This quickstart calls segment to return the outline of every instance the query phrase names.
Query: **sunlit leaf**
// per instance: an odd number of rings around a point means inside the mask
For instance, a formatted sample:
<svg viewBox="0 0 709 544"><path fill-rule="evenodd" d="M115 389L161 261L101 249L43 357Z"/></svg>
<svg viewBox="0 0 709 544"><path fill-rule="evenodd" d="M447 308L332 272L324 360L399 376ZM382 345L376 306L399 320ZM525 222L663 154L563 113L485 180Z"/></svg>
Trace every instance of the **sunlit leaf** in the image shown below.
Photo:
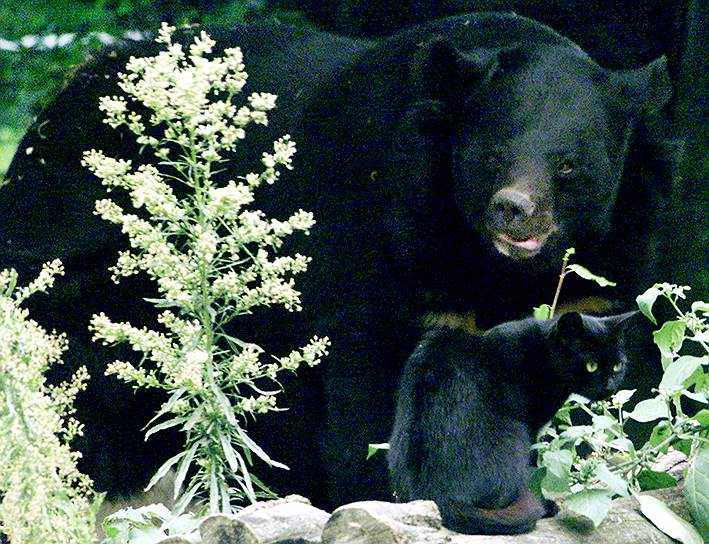
<svg viewBox="0 0 709 544"><path fill-rule="evenodd" d="M664 372L663 376L658 388L662 392L670 393L689 385L688 380L695 372L699 368L709 359L707 356L703 357L681 356L671 363Z"/></svg>
<svg viewBox="0 0 709 544"><path fill-rule="evenodd" d="M704 544L704 540L698 532L690 523L683 519L675 513L662 501L652 496L648 495L634 494L640 505L641 511L659 530L683 544Z"/></svg>
<svg viewBox="0 0 709 544"><path fill-rule="evenodd" d="M567 271L572 271L584 279L589 280L596 282L599 286L603 287L608 286L616 286L616 283L605 278L601 276L594 274L584 267L580 265L576 264L571 264L566 267Z"/></svg>
<svg viewBox="0 0 709 544"><path fill-rule="evenodd" d="M379 451L389 450L389 443L380 443L378 444L368 444L368 448L367 459L369 459L375 454Z"/></svg>
<svg viewBox="0 0 709 544"><path fill-rule="evenodd" d="M705 540L709 540L709 446L705 442L702 447L698 448L691 461L686 477L684 491L685 496L687 499L691 515Z"/></svg>
<svg viewBox="0 0 709 544"><path fill-rule="evenodd" d="M547 304L543 304L533 309L533 317L540 320L547 320L551 318L551 306Z"/></svg>
<svg viewBox="0 0 709 544"><path fill-rule="evenodd" d="M564 505L569 509L590 519L596 528L606 516L612 504L611 494L608 490L600 489L586 489L568 496L564 501Z"/></svg>
<svg viewBox="0 0 709 544"><path fill-rule="evenodd" d="M669 418L670 414L667 404L661 399L656 398L640 401L631 412L626 415L637 422L647 422L662 418Z"/></svg>
<svg viewBox="0 0 709 544"><path fill-rule="evenodd" d="M677 480L672 476L664 472L660 472L644 469L638 474L637 479L641 489L644 491L674 487L677 485Z"/></svg>
<svg viewBox="0 0 709 544"><path fill-rule="evenodd" d="M642 294L636 297L636 302L642 314L646 316L653 324L657 324L656 319L652 313L652 308L657 298L661 295L661 291L654 287L652 287Z"/></svg>

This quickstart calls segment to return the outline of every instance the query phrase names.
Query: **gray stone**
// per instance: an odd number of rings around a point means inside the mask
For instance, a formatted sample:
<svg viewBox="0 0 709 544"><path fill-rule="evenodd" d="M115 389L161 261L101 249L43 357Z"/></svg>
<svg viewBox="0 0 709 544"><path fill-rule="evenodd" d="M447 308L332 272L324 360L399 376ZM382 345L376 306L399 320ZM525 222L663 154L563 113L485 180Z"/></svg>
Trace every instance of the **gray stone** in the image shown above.
<svg viewBox="0 0 709 544"><path fill-rule="evenodd" d="M372 501L349 504L336 509L323 530L322 544L412 544L417 543L436 544L445 542L448 537L442 529L441 516L435 503L431 501L416 501L400 504Z"/></svg>
<svg viewBox="0 0 709 544"><path fill-rule="evenodd" d="M283 499L254 504L244 509L234 516L220 515L212 515L205 519L200 526L200 532L203 544L320 544L322 531L329 514L312 506L308 500L298 496L290 496Z"/></svg>
<svg viewBox="0 0 709 544"><path fill-rule="evenodd" d="M322 544L650 544L673 544L673 540L665 535L644 518L634 498L614 500L613 506L606 519L595 529L589 520L563 508L555 518L540 520L535 531L523 535L507 536L463 535L441 528L441 519L436 505L429 501L417 501L405 504L370 502L355 503L338 508L324 527ZM674 488L649 493L665 501L681 517L689 519L686 503L679 488Z"/></svg>

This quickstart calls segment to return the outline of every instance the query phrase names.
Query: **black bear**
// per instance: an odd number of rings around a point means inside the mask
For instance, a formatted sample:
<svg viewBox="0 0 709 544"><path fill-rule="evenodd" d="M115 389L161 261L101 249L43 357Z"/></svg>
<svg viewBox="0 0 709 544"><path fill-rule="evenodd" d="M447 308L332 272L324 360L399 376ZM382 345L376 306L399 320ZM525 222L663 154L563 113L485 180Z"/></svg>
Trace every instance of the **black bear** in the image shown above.
<svg viewBox="0 0 709 544"><path fill-rule="evenodd" d="M388 458L394 492L400 501L420 499L434 500L440 508L445 526L459 532L472 533L509 534L529 532L546 511L554 514L555 504L547 505L530 491L530 450L533 438L572 392L599 401L618 389L626 368L625 333L631 318L639 312L599 318L573 312L543 322L532 318L500 324L481 335L470 335L463 331L440 328L429 332L405 365L397 397L397 409Z"/></svg>
<svg viewBox="0 0 709 544"><path fill-rule="evenodd" d="M698 300L709 296L709 223L709 187L705 182L709 177L709 163L705 159L709 149L709 44L707 40L706 23L709 18L709 3L702 0L615 0L611 2L603 0L404 0L397 2L382 0L269 0L272 6L302 10L322 28L354 36L379 36L388 35L418 23L439 17L463 13L489 11L515 13L544 23L577 43L602 67L616 69L636 68L663 54L668 57L668 67L676 92L666 110L674 125L673 132L683 143L682 152L677 154L675 178L676 189L662 228L664 235L658 249L661 256L657 266L661 276L672 282L691 285Z"/></svg>
<svg viewBox="0 0 709 544"><path fill-rule="evenodd" d="M398 373L420 337L420 319L432 312L475 313L482 328L527 315L531 307L551 298L564 249L574 245L581 261L620 284L613 296L617 307L624 310L650 281L658 215L671 175L660 123L649 122L668 100L671 92L664 59L633 71L615 72L602 69L572 42L539 23L515 15L477 14L439 20L378 42L354 40L273 23L240 26L212 33L220 47L240 45L250 75L247 90L278 93L280 102L267 127L256 127L225 170L229 178L249 172L275 137L289 132L298 146L293 171L257 195L257 206L280 218L298 208L314 211L317 223L310 236L288 244L313 258L309 271L299 281L304 309L299 315L271 310L239 324L239 337L253 338L273 353L282 353L315 334L330 336L333 344L325 364L288 385L287 412L263 418L252 428L271 456L292 466L289 473L263 475L279 492L302 492L322 506L388 495L384 460L365 461L367 443L385 441L391 429ZM88 363L95 381L78 408L87 426L84 466L100 487L127 493L156 466L168 444L145 451L138 430L160 399L133 399L129 391L101 375L106 362L117 355L91 343L86 327L91 313L101 311L116 319L145 320L149 312L135 300L145 292L139 278L115 288L106 271L125 242L116 229L93 216L93 202L104 194L101 186L79 163L83 151L95 147L121 157L146 160L128 134L109 130L96 107L99 96L117 94L116 76L129 57L155 54L156 44L141 42L113 47L83 67L29 129L9 170L10 183L0 190L0 265L30 269L55 256L64 260L68 276L50 297L35 302L33 315L44 324L68 332L71 344L67 367ZM565 288L571 299L597 295L595 287L569 281ZM197 31L184 30L185 42Z"/></svg>

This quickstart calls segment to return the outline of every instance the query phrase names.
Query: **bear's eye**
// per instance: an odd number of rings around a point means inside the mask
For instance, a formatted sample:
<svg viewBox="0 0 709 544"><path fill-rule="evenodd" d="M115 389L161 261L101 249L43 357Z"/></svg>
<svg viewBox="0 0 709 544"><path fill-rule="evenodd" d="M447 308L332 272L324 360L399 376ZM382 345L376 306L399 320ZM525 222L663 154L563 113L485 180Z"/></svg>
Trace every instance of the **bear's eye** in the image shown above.
<svg viewBox="0 0 709 544"><path fill-rule="evenodd" d="M595 361L588 361L586 364L586 368L589 373L593 373L597 371L598 367L598 363Z"/></svg>
<svg viewBox="0 0 709 544"><path fill-rule="evenodd" d="M621 363L616 363L613 367L613 372L617 373L621 371L623 367L623 364Z"/></svg>

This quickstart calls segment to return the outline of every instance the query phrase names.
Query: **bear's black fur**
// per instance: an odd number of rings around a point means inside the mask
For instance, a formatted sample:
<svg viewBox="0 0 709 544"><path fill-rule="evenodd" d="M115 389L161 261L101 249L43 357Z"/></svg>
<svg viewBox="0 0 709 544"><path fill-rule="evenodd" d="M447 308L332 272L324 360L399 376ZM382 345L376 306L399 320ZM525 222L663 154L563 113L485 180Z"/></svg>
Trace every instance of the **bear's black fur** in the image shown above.
<svg viewBox="0 0 709 544"><path fill-rule="evenodd" d="M530 531L547 510L554 514L553 502L546 508L541 498L534 496L529 489L531 443L541 428L573 392L598 401L616 391L622 380L628 360L625 345L626 329L637 312L601 318L571 312L544 322L532 318L500 324L481 335L471 335L463 331L440 328L429 332L406 363L397 395L397 409L388 458L394 493L402 503L418 499L432 499L439 505L445 527L464 533L514 534Z"/></svg>
<svg viewBox="0 0 709 544"><path fill-rule="evenodd" d="M300 207L314 212L317 222L309 238L297 238L287 245L315 258L307 274L298 279L305 311L294 315L274 309L238 324L237 335L260 343L276 355L304 342L312 334L331 336L333 349L321 369L306 373L290 387L286 403L292 411L262 418L253 429L273 457L292 465L276 489L307 494L319 504L386 496L386 469L382 461L365 461L367 443L385 440L391 429L398 372L418 339L420 318L430 312L475 312L483 328L520 317L552 296L563 250L574 245L582 263L620 283L613 295L617 308L629 308L637 292L650 284L657 216L670 183L670 162L664 154L662 124L651 121L669 98L670 88L663 59L631 72L604 71L573 43L537 22L513 15L481 14L450 18L421 26L380 42L359 41L276 24L262 24L212 32L220 47L241 45L250 77L246 90L278 93L280 106L270 117L269 128L255 127L223 174L231 178L257 168L260 155L275 137L289 132L298 145L294 171L257 195L259 208L280 218ZM64 259L68 276L48 298L34 302L34 318L70 334L69 368L88 363L95 381L78 408L87 426L84 467L103 489L127 492L164 457L164 448L151 445L146 462L139 462L141 447L137 421L146 421L159 399L132 398L128 389L101 375L106 362L122 354L93 345L85 328L91 313L103 311L112 318L146 322L147 307L136 300L144 293L143 279L112 286L106 269L125 242L116 229L93 216L93 202L104 194L100 184L78 164L83 151L96 146L112 155L143 160L128 135L108 129L96 108L98 97L118 93L115 75L130 57L154 54L156 45L145 42L114 47L81 68L25 136L9 171L10 183L0 190L0 266L17 266L27 272L54 256ZM564 290L570 299L598 294L592 285L569 278Z"/></svg>

